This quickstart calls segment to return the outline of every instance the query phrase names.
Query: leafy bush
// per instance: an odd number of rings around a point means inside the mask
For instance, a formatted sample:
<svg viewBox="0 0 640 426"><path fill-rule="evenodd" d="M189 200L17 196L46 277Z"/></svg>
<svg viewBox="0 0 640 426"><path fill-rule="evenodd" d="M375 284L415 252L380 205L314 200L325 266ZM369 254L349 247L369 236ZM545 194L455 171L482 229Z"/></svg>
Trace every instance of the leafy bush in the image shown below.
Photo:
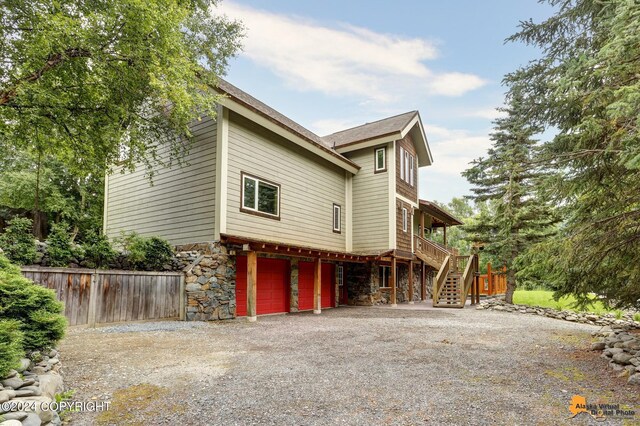
<svg viewBox="0 0 640 426"><path fill-rule="evenodd" d="M50 266L58 266L67 267L74 256L74 252L71 237L68 231L68 225L64 222L60 222L52 225L49 235L46 241L47 245L47 254L48 252Z"/></svg>
<svg viewBox="0 0 640 426"><path fill-rule="evenodd" d="M18 264L23 265L33 264L36 259L36 246L35 239L32 233L32 221L27 218L21 218L17 217L9 222L5 231L0 237L0 247L8 258L12 261Z"/></svg>
<svg viewBox="0 0 640 426"><path fill-rule="evenodd" d="M52 347L63 337L67 323L66 318L62 315L63 307L62 303L58 302L54 291L37 285L22 276L19 268L11 264L7 258L0 254L0 315L4 318L18 321L20 325L20 330L24 333L23 348L28 351L39 350L45 350Z"/></svg>
<svg viewBox="0 0 640 426"><path fill-rule="evenodd" d="M129 261L135 269L140 269L161 270L165 264L169 263L173 256L173 249L169 242L159 237L143 237L135 233L132 233L125 236L120 240L124 249L127 253L127 257Z"/></svg>
<svg viewBox="0 0 640 426"><path fill-rule="evenodd" d="M5 377L9 371L17 366L24 353L22 345L23 339L23 335L20 329L20 324L18 321L10 320L0 320L0 377Z"/></svg>
<svg viewBox="0 0 640 426"><path fill-rule="evenodd" d="M118 254L113 248L110 242L106 236L90 231L85 238L85 240L82 246L84 253L84 257L87 262L87 266L94 268L105 268L109 266L109 264L115 260Z"/></svg>

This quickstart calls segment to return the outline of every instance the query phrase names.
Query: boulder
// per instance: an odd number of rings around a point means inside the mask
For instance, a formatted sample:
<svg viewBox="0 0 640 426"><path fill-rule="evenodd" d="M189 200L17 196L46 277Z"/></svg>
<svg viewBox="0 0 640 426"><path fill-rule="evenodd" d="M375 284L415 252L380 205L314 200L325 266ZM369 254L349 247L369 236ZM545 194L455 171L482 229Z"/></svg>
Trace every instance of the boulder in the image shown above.
<svg viewBox="0 0 640 426"><path fill-rule="evenodd" d="M24 424L20 421L15 419L10 419L0 423L0 426L21 426Z"/></svg>
<svg viewBox="0 0 640 426"><path fill-rule="evenodd" d="M605 342L595 342L591 344L591 350L596 351L605 349L605 345L606 346Z"/></svg>
<svg viewBox="0 0 640 426"><path fill-rule="evenodd" d="M37 414L33 413L28 413L27 417L21 422L22 426L38 426L42 425L43 421L41 419Z"/></svg>
<svg viewBox="0 0 640 426"><path fill-rule="evenodd" d="M616 353L618 354L614 354L612 358L613 362L623 365L627 365L630 364L630 360L635 357L631 355L626 353Z"/></svg>
<svg viewBox="0 0 640 426"><path fill-rule="evenodd" d="M640 373L637 373L630 376L629 375L628 383L631 384L640 385Z"/></svg>
<svg viewBox="0 0 640 426"><path fill-rule="evenodd" d="M5 379L1 381L2 384L4 388L18 389L18 388L22 387L24 382L18 377L10 377L12 378Z"/></svg>

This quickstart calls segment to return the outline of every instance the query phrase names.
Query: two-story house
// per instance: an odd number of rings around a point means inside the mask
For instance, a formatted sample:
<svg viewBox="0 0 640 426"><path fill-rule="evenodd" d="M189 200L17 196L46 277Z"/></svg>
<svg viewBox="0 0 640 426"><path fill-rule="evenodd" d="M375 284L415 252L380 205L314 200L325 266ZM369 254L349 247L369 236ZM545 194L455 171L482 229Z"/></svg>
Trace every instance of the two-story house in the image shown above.
<svg viewBox="0 0 640 426"><path fill-rule="evenodd" d="M205 242L219 241L235 264L235 315L255 319L255 315L310 310L317 312L341 303L362 304L409 302L425 300L430 290L433 271L439 271L450 252L424 238L425 232L435 226L455 225L460 222L432 204L419 199L419 168L432 164L432 157L419 113L414 111L320 137L229 83L220 80L217 90L224 96L215 119L206 118L193 125L194 142L183 166L157 169L151 185L142 168L132 173L114 173L106 178L104 229L108 237L117 237L123 232L162 236L178 247Z"/></svg>

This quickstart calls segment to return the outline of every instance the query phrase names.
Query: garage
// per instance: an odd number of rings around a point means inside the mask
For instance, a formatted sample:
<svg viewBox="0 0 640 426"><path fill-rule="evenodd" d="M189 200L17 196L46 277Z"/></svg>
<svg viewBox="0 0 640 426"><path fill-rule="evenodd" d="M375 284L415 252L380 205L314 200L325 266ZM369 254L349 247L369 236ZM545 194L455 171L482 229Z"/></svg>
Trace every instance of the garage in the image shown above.
<svg viewBox="0 0 640 426"><path fill-rule="evenodd" d="M258 315L289 312L289 261L283 259L257 258L257 283L256 310ZM236 292L237 316L247 316L247 256L238 256L236 270Z"/></svg>
<svg viewBox="0 0 640 426"><path fill-rule="evenodd" d="M298 281L298 308L300 311L313 309L314 277L314 263L301 261L298 265L299 270ZM328 308L334 307L335 293L335 265L328 263L323 263L321 267L321 308Z"/></svg>

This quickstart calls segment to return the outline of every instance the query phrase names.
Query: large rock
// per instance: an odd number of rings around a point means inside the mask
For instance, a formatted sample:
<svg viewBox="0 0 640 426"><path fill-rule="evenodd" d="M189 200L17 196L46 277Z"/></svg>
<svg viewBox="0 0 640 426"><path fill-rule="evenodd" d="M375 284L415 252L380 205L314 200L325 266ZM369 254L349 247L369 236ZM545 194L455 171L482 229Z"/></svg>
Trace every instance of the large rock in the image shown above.
<svg viewBox="0 0 640 426"><path fill-rule="evenodd" d="M636 373L636 374L631 375L628 380L628 383L633 384L640 385L640 373Z"/></svg>
<svg viewBox="0 0 640 426"><path fill-rule="evenodd" d="M631 355L626 353L616 353L618 354L614 354L612 358L613 362L615 362L622 365L626 365L630 364L630 360L635 357Z"/></svg>
<svg viewBox="0 0 640 426"><path fill-rule="evenodd" d="M17 369L18 372L21 373L28 369L30 365L31 361L27 358L22 358L20 361L20 365Z"/></svg>
<svg viewBox="0 0 640 426"><path fill-rule="evenodd" d="M14 390L9 389L5 389L1 391L0 392L0 403L6 402L7 401L15 397L16 395Z"/></svg>
<svg viewBox="0 0 640 426"><path fill-rule="evenodd" d="M43 422L42 420L37 414L33 413L28 413L27 417L21 422L22 426L41 426Z"/></svg>
<svg viewBox="0 0 640 426"><path fill-rule="evenodd" d="M49 410L52 406L53 399L45 396L32 396L30 397L17 397L12 400L12 402L16 402L18 404L24 404L21 406L28 408L35 402L35 414L39 419L41 423L46 423L51 421L54 417L55 411ZM23 420L23 426L25 424Z"/></svg>
<svg viewBox="0 0 640 426"><path fill-rule="evenodd" d="M0 423L0 426L23 426L23 424L21 421L13 419L9 419L11 420L7 420Z"/></svg>
<svg viewBox="0 0 640 426"><path fill-rule="evenodd" d="M11 378L5 379L1 381L2 384L4 388L18 389L19 388L24 384L23 380L22 380L18 377L13 377Z"/></svg>
<svg viewBox="0 0 640 426"><path fill-rule="evenodd" d="M56 372L50 372L50 373L40 376L40 388L42 395L50 398L55 400L55 395L64 391L64 386L62 377Z"/></svg>
<svg viewBox="0 0 640 426"><path fill-rule="evenodd" d="M595 342L591 344L591 350L598 351L598 350L602 350L604 349L606 345L605 342Z"/></svg>
<svg viewBox="0 0 640 426"><path fill-rule="evenodd" d="M6 420L16 420L21 421L27 417L28 413L26 412L18 411L20 412L9 412L2 415L2 417Z"/></svg>

